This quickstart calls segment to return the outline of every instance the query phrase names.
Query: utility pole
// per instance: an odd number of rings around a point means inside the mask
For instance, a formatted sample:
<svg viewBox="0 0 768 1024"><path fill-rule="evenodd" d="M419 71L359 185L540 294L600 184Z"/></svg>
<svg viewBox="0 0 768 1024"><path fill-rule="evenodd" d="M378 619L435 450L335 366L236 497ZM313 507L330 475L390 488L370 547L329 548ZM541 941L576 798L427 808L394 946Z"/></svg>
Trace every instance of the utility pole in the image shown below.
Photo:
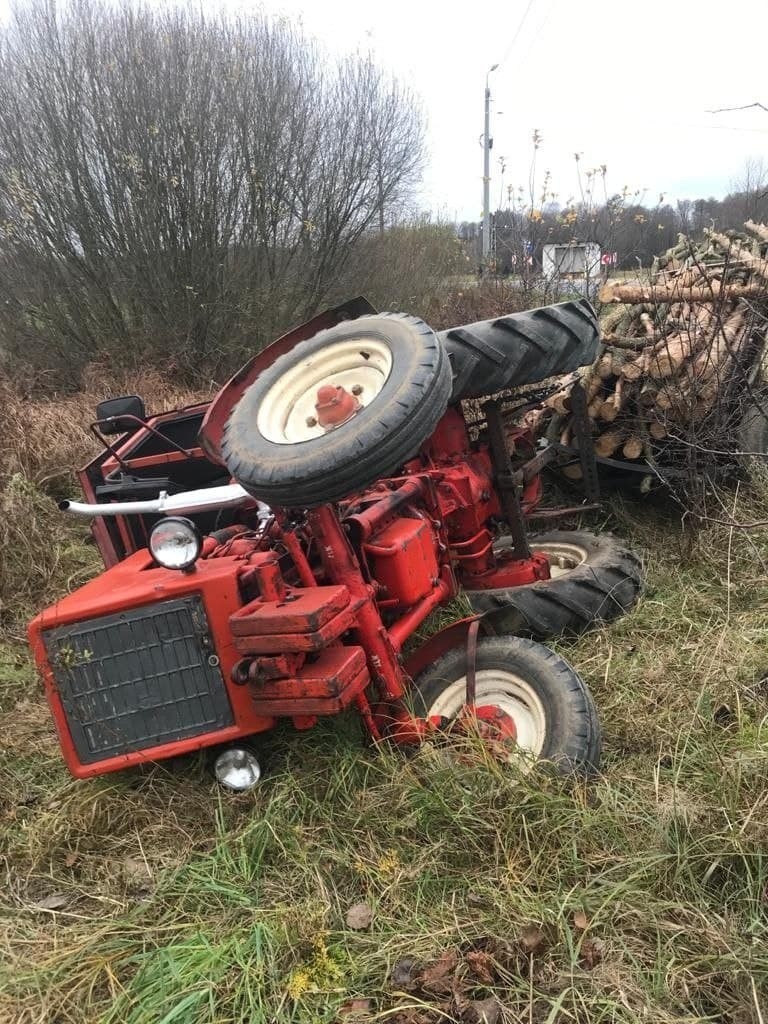
<svg viewBox="0 0 768 1024"><path fill-rule="evenodd" d="M490 152L492 145L492 140L490 136L490 98L489 77L490 73L498 68L498 64L493 64L486 73L484 115L483 152L483 216L481 262L483 274L487 273L491 249L490 212Z"/></svg>

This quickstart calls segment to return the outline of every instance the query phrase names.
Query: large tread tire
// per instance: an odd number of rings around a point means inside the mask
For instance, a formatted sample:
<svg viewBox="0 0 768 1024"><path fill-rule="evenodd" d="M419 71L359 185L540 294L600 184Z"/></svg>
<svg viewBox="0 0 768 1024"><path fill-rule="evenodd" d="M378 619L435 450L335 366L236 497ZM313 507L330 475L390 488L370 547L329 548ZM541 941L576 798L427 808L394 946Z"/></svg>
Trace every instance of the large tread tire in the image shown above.
<svg viewBox="0 0 768 1024"><path fill-rule="evenodd" d="M599 346L600 330L594 309L586 299L552 305L447 330L438 335L450 356L454 377L451 401L487 396L505 389L519 387L569 372L594 361Z"/></svg>
<svg viewBox="0 0 768 1024"><path fill-rule="evenodd" d="M597 535L584 531L553 531L530 537L532 550L550 545L574 545L584 550L586 557L582 563L562 575L532 584L510 588L465 591L474 611L487 614L491 627L503 632L543 639L565 635L578 635L593 627L615 620L630 610L641 594L643 585L643 572L640 558L610 533ZM501 538L496 547L511 546L511 538Z"/></svg>
<svg viewBox="0 0 768 1024"><path fill-rule="evenodd" d="M475 662L477 673L477 705L483 704L483 670L500 674L507 673L523 681L535 694L544 713L544 738L538 759L552 764L559 773L588 775L597 771L601 752L601 734L600 723L590 691L579 675L564 658L540 644L525 638L507 636L479 639ZM450 687L467 677L467 650L464 645L446 653L415 679L412 700L416 715L429 717L448 703L456 703L456 694L451 695Z"/></svg>
<svg viewBox="0 0 768 1024"><path fill-rule="evenodd" d="M451 373L448 357L434 331L423 321L407 314L385 313L348 321L321 332L277 359L250 385L232 413L223 433L222 452L227 466L237 481L254 496L273 506L309 508L342 499L397 471L424 443L447 408L451 387ZM321 436L289 445L268 440L257 427L257 414L264 397L284 373L332 343L353 340L363 343L366 338L387 344L392 357L392 367L380 393L348 422Z"/></svg>

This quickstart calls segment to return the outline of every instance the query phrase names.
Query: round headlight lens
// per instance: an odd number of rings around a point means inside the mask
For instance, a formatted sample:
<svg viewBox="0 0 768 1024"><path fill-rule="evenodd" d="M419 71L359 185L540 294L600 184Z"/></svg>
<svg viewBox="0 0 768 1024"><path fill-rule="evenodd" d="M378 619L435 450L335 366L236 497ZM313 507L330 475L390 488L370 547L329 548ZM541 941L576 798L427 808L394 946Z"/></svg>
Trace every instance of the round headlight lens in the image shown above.
<svg viewBox="0 0 768 1024"><path fill-rule="evenodd" d="M149 544L150 552L157 563L165 568L183 570L192 566L199 556L202 548L202 539L194 524L188 519L181 517L168 517L155 524L150 533Z"/></svg>
<svg viewBox="0 0 768 1024"><path fill-rule="evenodd" d="M261 768L258 761L252 752L243 748L231 747L219 754L214 763L214 771L217 781L224 787L232 791L241 792L248 790L259 782L261 775Z"/></svg>

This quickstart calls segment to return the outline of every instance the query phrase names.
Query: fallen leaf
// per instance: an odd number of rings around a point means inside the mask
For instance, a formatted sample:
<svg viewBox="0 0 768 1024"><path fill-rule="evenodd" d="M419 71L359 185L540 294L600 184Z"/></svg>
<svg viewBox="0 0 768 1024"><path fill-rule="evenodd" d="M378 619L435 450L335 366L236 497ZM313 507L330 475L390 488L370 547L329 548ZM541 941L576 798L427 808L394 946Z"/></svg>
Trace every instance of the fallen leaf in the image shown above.
<svg viewBox="0 0 768 1024"><path fill-rule="evenodd" d="M450 991L452 976L458 964L458 955L453 949L445 952L435 961L424 969L421 974L420 983L422 988L435 994L440 994Z"/></svg>
<svg viewBox="0 0 768 1024"><path fill-rule="evenodd" d="M142 888L146 887L147 882L152 880L152 872L145 860L128 856L122 859L120 866L124 875L126 882L133 886Z"/></svg>
<svg viewBox="0 0 768 1024"><path fill-rule="evenodd" d="M366 1011L370 1009L372 1004L372 1000L367 998L353 998L342 1004L338 1011L340 1015L348 1015Z"/></svg>
<svg viewBox="0 0 768 1024"><path fill-rule="evenodd" d="M583 910L577 910L573 916L573 924L575 928L582 931L586 930L589 925L589 920L586 914Z"/></svg>
<svg viewBox="0 0 768 1024"><path fill-rule="evenodd" d="M529 925L522 929L520 936L520 943L524 950L529 953L535 952L544 942L544 936L541 930L535 925Z"/></svg>
<svg viewBox="0 0 768 1024"><path fill-rule="evenodd" d="M418 962L413 957L405 957L396 962L392 970L390 978L390 983L393 988L400 990L408 990L413 987L416 977L419 973L420 969Z"/></svg>
<svg viewBox="0 0 768 1024"><path fill-rule="evenodd" d="M348 909L345 920L348 927L355 930L365 930L372 924L373 912L369 904L362 902L353 905Z"/></svg>
<svg viewBox="0 0 768 1024"><path fill-rule="evenodd" d="M472 972L482 981L487 984L491 985L495 981L493 970L494 963L492 957L488 954L482 951L474 951L466 954L466 960Z"/></svg>
<svg viewBox="0 0 768 1024"><path fill-rule="evenodd" d="M61 908L67 904L68 898L65 894L59 893L52 893L33 904L36 909L45 910L56 910Z"/></svg>
<svg viewBox="0 0 768 1024"><path fill-rule="evenodd" d="M497 1024L500 1014L501 1007L498 1001L494 996L483 1000L472 1000L462 1009L462 1020L469 1024Z"/></svg>
<svg viewBox="0 0 768 1024"><path fill-rule="evenodd" d="M580 959L584 966L591 970L603 960L604 946L602 940L595 938L585 938L582 942L580 950Z"/></svg>
<svg viewBox="0 0 768 1024"><path fill-rule="evenodd" d="M64 863L66 867L70 868L74 866L78 859L78 855L74 851L70 851L65 855L64 859Z"/></svg>

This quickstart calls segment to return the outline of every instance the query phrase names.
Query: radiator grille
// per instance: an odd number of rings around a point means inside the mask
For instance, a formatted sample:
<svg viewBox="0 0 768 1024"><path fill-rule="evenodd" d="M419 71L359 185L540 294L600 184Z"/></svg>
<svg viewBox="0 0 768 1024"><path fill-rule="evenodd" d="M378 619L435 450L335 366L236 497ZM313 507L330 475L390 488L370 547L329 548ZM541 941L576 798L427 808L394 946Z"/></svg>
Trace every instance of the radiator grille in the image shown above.
<svg viewBox="0 0 768 1024"><path fill-rule="evenodd" d="M192 596L158 603L49 630L44 633L45 646L80 762L88 763L225 728L233 723L232 709L210 637L206 615L200 597Z"/></svg>

